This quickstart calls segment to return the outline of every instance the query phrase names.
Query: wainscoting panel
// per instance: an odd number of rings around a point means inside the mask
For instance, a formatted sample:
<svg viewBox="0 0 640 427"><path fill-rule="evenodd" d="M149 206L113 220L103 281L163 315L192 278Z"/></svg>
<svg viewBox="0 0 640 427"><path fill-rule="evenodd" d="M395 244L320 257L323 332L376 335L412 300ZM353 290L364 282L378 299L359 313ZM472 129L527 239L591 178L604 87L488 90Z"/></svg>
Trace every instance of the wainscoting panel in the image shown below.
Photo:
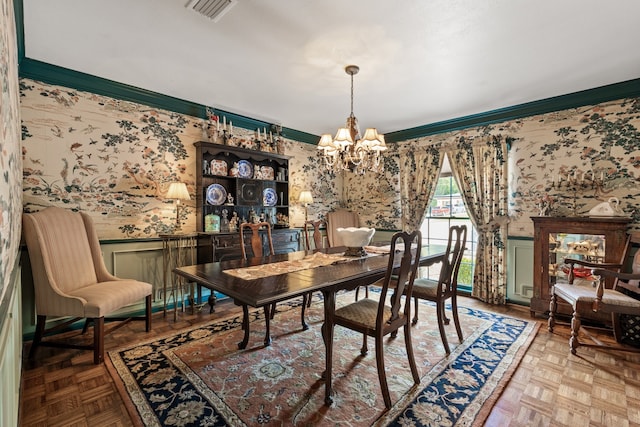
<svg viewBox="0 0 640 427"><path fill-rule="evenodd" d="M528 305L533 294L533 241L528 239L509 239L507 245L508 253L507 292L507 300L511 302Z"/></svg>

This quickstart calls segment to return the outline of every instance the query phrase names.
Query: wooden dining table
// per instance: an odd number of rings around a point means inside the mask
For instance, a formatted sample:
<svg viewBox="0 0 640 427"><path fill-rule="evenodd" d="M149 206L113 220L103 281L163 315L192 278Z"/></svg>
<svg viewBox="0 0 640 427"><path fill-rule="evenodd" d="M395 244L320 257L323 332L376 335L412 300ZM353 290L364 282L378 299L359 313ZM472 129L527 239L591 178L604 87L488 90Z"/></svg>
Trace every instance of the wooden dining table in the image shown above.
<svg viewBox="0 0 640 427"><path fill-rule="evenodd" d="M383 277L388 267L389 254L372 254L364 257L341 260L328 266L305 269L253 279L239 278L226 273L225 271L286 261L300 260L316 252L331 254L344 254L346 247L336 247L307 251L301 251L284 254L185 266L174 268L174 273L214 291L219 292L233 299L237 304L259 308L317 291L322 292L324 299L324 320L322 332L326 353L326 367L323 376L325 380L325 404L331 405L332 401L331 381L332 377L333 331L333 319L335 311L336 295L339 291L352 289L370 284ZM442 261L447 247L439 245L424 245L421 250L420 266L427 266ZM244 327L244 338L238 347L245 348L249 338L249 326ZM248 322L248 316L244 316L243 323Z"/></svg>

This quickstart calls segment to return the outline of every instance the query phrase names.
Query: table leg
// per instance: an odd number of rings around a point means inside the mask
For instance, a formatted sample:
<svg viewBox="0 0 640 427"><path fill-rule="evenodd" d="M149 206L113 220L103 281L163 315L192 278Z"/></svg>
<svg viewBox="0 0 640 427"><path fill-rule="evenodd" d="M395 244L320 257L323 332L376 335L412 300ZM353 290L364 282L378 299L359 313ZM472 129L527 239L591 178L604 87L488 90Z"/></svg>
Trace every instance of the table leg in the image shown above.
<svg viewBox="0 0 640 427"><path fill-rule="evenodd" d="M301 319L302 329L304 330L308 330L309 326L306 322L305 315L308 304L311 299L311 293L307 293L303 295L303 301L301 309Z"/></svg>
<svg viewBox="0 0 640 427"><path fill-rule="evenodd" d="M243 305L243 314L242 327L244 331L244 337L242 341L243 342L238 343L239 350L240 349L245 349L247 346L249 339L249 316L248 307L245 303L245 305Z"/></svg>
<svg viewBox="0 0 640 427"><path fill-rule="evenodd" d="M326 355L326 361L325 372L322 374L325 381L325 405L329 406L333 403L332 394L332 356L333 340L334 324L335 300L335 292L331 290L324 290L322 291L324 298L324 312L325 320L322 327L322 333L325 345Z"/></svg>
<svg viewBox="0 0 640 427"><path fill-rule="evenodd" d="M271 304L264 305L265 323L266 329L264 342L265 346L271 346L270 326L271 314L272 316L271 309L272 309Z"/></svg>

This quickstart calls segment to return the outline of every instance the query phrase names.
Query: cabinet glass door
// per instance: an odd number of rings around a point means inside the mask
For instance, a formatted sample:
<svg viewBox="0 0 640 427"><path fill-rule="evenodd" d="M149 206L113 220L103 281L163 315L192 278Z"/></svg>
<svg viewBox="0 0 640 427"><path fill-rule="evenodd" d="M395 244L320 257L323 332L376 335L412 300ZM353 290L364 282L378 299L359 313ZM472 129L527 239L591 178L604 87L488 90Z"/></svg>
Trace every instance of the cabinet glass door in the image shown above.
<svg viewBox="0 0 640 427"><path fill-rule="evenodd" d="M606 244L604 235L557 233L549 233L549 277L550 285L560 282L568 282L569 266L563 263L565 258L572 258L592 262L600 263L605 262ZM574 265L574 284L595 284L595 279L591 274L591 268Z"/></svg>

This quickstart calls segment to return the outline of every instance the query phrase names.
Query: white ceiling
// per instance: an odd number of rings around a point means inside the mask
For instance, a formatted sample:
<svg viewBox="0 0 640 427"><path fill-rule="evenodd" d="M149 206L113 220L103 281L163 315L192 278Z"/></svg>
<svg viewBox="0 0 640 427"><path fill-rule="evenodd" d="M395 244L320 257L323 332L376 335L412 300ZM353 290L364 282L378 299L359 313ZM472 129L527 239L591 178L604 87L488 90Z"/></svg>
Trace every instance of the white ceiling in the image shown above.
<svg viewBox="0 0 640 427"><path fill-rule="evenodd" d="M376 127L386 133L629 80L640 78L640 1L636 0L268 0L239 0L235 6L216 23L186 8L187 0L24 0L25 57L71 69L314 134L333 132L343 124L350 111L350 77L343 71L346 64L358 64L361 70L354 78L354 112L362 127Z"/></svg>

